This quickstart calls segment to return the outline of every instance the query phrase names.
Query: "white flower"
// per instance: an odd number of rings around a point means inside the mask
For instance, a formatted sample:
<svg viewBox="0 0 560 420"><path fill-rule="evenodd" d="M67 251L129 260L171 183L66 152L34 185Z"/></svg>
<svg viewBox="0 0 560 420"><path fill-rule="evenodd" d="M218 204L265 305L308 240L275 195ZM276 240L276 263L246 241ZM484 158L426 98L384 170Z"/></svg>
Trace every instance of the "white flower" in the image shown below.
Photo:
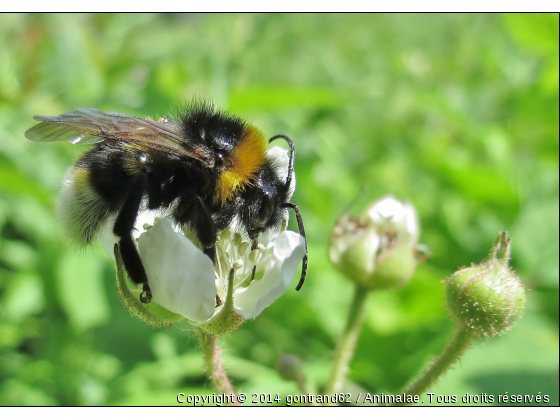
<svg viewBox="0 0 560 420"><path fill-rule="evenodd" d="M334 265L353 280L365 287L378 289L395 288L406 284L412 275L416 266L419 229L418 217L414 208L411 204L401 202L391 196L387 196L371 205L359 218L352 217L348 214L343 215L334 228L330 246L330 258Z"/></svg>
<svg viewBox="0 0 560 420"><path fill-rule="evenodd" d="M146 211L139 214L133 232L134 238L138 240L138 249L149 280L153 301L169 311L182 315L196 325L210 324L228 310L245 319L254 318L286 291L290 286L305 252L305 239L297 233L285 230L273 238L267 232L259 237L260 243L257 249L251 250L251 246L236 231L236 224L220 233L216 245L216 264L206 255L168 218L157 219L155 213ZM109 255L113 256L113 248L118 239L111 233L110 223L98 238ZM268 153L284 164L278 170L279 176L286 177L288 158L286 151L279 147L273 147ZM226 305L228 292L232 292L233 305ZM228 290L230 272L233 267L232 290ZM292 182L291 190L295 189L295 176Z"/></svg>
<svg viewBox="0 0 560 420"><path fill-rule="evenodd" d="M407 236L407 239L412 242L417 242L419 237L420 232L418 218L415 208L409 203L400 201L392 196L386 196L373 204L366 212L366 218L378 226L378 230L394 231L403 236Z"/></svg>
<svg viewBox="0 0 560 420"><path fill-rule="evenodd" d="M173 312L178 313L194 322L205 322L220 312L222 304L216 308L216 304L225 302L228 290L228 279L231 268L235 266L233 282L233 309L245 319L254 318L286 291L292 282L305 251L305 242L302 236L292 231L284 231L271 241L252 251L249 243L243 241L238 233L232 233L229 229L223 232L216 245L216 268L212 264L210 258L194 245L183 233L175 231L170 219L164 218L152 228L141 234L138 242L140 255L147 272L154 302ZM254 263L256 267L254 279L251 281Z"/></svg>
<svg viewBox="0 0 560 420"><path fill-rule="evenodd" d="M242 267L235 271L233 300L234 310L247 319L256 317L267 307L284 293L290 286L305 252L305 239L297 233L285 230L265 245L260 244L258 248L251 251L249 243L241 241L238 233L230 235L228 239L221 239L218 243L217 250L219 265L216 277L218 294L223 301L227 291L227 279L232 260L243 263ZM256 264L255 278L251 281L253 268Z"/></svg>

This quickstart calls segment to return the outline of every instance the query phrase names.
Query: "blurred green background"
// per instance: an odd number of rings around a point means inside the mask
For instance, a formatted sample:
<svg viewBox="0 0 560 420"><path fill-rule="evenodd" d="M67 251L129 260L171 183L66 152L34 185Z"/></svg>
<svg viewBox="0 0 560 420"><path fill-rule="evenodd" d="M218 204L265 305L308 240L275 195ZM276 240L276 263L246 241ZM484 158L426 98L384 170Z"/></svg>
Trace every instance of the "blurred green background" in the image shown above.
<svg viewBox="0 0 560 420"><path fill-rule="evenodd" d="M321 389L329 373L331 357L347 313L352 287L328 262L327 245L334 222L363 184L368 184L367 200L391 193L416 204L422 224L421 241L429 246L435 256L419 267L411 283L401 291L376 293L369 303L365 325L349 375L348 392L397 393L441 351L454 330L445 308L443 279L460 267L484 259L499 230L508 230L513 238L512 265L530 292L526 313L512 331L494 340L480 342L432 389L435 394L548 394L551 404L558 405L558 252L559 30L558 15L288 15L0 15L0 405L174 405L178 392L211 394L193 331L152 329L129 315L116 296L113 263L97 245L84 254L75 251L61 233L53 207L66 169L85 148L65 143L38 144L27 141L23 134L36 114L54 114L89 106L153 117L167 114L196 95L210 99L258 125L269 136L283 132L296 140L298 185L294 200L301 208L309 240L309 277L301 293L291 289L259 317L222 341L227 368L239 392L297 394L296 386L281 379L274 368L281 353L297 354L304 362L306 375L314 388Z"/></svg>

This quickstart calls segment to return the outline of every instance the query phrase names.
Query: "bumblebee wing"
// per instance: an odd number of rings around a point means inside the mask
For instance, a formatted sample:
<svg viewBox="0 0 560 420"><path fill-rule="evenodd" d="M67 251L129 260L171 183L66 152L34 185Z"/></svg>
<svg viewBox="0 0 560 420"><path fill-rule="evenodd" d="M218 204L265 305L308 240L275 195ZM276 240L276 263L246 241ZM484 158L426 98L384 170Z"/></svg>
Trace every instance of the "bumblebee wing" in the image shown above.
<svg viewBox="0 0 560 420"><path fill-rule="evenodd" d="M43 122L30 129L25 132L25 136L30 140L37 142L66 141L76 144L93 144L104 140L103 138L68 128L68 127L54 123L47 122Z"/></svg>
<svg viewBox="0 0 560 420"><path fill-rule="evenodd" d="M203 146L186 141L181 135L181 128L177 123L161 122L138 118L119 112L103 112L95 108L81 108L58 116L48 116L38 115L33 118L42 122L26 131L25 136L30 140L38 142L67 141L77 145L83 143L90 144L105 141L113 141L143 145L182 157L187 157L197 160L206 165L213 165L213 154Z"/></svg>

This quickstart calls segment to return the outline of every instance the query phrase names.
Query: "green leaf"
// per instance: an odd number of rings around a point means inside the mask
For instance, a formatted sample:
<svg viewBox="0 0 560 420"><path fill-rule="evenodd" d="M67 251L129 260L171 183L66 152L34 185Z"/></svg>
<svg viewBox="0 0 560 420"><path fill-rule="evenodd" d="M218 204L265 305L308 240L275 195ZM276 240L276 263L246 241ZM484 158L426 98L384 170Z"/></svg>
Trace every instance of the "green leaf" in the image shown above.
<svg viewBox="0 0 560 420"><path fill-rule="evenodd" d="M73 250L68 250L62 255L58 271L57 288L61 305L73 326L78 330L86 330L103 324L109 320L110 312L104 287L102 283L103 278L100 263L96 256L88 255L79 255Z"/></svg>
<svg viewBox="0 0 560 420"><path fill-rule="evenodd" d="M299 108L311 108L315 109L334 108L340 103L340 94L333 90L327 89L320 87L315 88L309 87L304 87L300 88L294 87L289 88L276 86L254 86L237 90L230 92L228 103L228 108L235 112L244 112L257 110L262 111L270 111Z"/></svg>
<svg viewBox="0 0 560 420"><path fill-rule="evenodd" d="M6 317L11 320L17 322L21 321L26 317L40 312L44 305L43 290L43 284L39 278L33 275L21 273L12 277L9 283L3 298L3 307Z"/></svg>
<svg viewBox="0 0 560 420"><path fill-rule="evenodd" d="M557 53L559 48L559 15L556 13L506 13L501 16L503 16L507 26L511 31L518 42L529 49L542 53Z"/></svg>

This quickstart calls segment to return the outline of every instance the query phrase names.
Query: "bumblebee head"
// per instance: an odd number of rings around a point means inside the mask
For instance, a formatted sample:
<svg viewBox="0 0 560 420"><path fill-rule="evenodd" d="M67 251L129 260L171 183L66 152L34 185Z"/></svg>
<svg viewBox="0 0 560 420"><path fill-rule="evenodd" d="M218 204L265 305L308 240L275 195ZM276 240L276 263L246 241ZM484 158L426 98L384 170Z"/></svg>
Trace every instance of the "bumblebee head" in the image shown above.
<svg viewBox="0 0 560 420"><path fill-rule="evenodd" d="M241 193L240 198L239 217L249 235L253 248L257 247L259 234L265 231L271 230L278 233L287 217L287 211L292 208L295 212L299 230L306 242L306 252L304 258L301 278L296 290L300 289L305 279L307 266L307 241L302 219L298 207L290 202L293 191L292 183L295 152L294 144L290 138L284 135L278 135L270 138L269 143L279 138L285 139L290 148L290 153L287 174L285 178L279 173L279 163L273 159L267 160L258 173L253 183Z"/></svg>

